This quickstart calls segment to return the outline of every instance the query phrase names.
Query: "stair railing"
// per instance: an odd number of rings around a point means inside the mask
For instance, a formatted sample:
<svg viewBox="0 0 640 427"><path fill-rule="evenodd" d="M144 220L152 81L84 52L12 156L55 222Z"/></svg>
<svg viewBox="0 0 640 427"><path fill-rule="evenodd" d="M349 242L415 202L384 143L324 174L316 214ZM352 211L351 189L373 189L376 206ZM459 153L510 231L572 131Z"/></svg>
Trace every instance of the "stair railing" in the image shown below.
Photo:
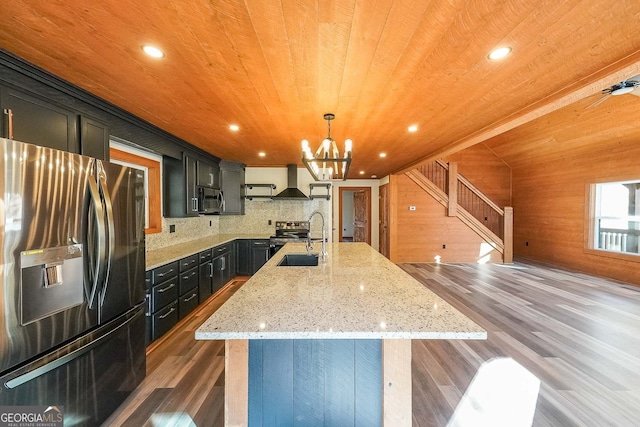
<svg viewBox="0 0 640 427"><path fill-rule="evenodd" d="M446 207L448 216L457 216L485 239L495 243L496 247L503 255L504 263L512 263L513 253L513 207L502 209L492 201L463 176L457 173L457 164L452 162L447 164L439 160L417 167L418 172L429 180L431 185L421 185L427 191ZM407 176L415 177L410 171Z"/></svg>

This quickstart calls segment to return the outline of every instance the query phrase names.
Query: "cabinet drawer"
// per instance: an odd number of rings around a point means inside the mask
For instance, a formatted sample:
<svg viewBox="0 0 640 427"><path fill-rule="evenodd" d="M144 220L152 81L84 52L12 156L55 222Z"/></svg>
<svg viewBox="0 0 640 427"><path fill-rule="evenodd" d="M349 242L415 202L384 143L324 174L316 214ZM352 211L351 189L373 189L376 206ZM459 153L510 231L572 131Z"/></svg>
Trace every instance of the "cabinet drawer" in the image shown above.
<svg viewBox="0 0 640 427"><path fill-rule="evenodd" d="M216 257L225 253L226 253L230 252L230 248L231 244L227 244L219 246L213 248L213 257Z"/></svg>
<svg viewBox="0 0 640 427"><path fill-rule="evenodd" d="M180 272L183 272L188 270L196 266L197 266L199 258L198 254L194 254L179 261L179 268Z"/></svg>
<svg viewBox="0 0 640 427"><path fill-rule="evenodd" d="M152 289L152 305L151 309L152 313L156 312L168 304L175 301L178 295L178 278L174 276L174 278L156 285Z"/></svg>
<svg viewBox="0 0 640 427"><path fill-rule="evenodd" d="M181 319L183 318L192 311L198 306L198 288L197 286L188 291L184 295L179 298L179 318Z"/></svg>
<svg viewBox="0 0 640 427"><path fill-rule="evenodd" d="M199 259L200 263L206 262L212 259L212 250L210 249L199 253Z"/></svg>
<svg viewBox="0 0 640 427"><path fill-rule="evenodd" d="M153 284L158 284L165 281L170 279L173 276L177 276L178 270L178 261L159 267L153 270L152 274L152 278Z"/></svg>
<svg viewBox="0 0 640 427"><path fill-rule="evenodd" d="M175 301L169 305L165 308L152 316L152 339L155 340L170 330L178 321L178 305L177 301Z"/></svg>
<svg viewBox="0 0 640 427"><path fill-rule="evenodd" d="M197 266L188 271L181 273L179 279L179 295L182 295L193 288L198 286L199 279L198 281L199 272Z"/></svg>

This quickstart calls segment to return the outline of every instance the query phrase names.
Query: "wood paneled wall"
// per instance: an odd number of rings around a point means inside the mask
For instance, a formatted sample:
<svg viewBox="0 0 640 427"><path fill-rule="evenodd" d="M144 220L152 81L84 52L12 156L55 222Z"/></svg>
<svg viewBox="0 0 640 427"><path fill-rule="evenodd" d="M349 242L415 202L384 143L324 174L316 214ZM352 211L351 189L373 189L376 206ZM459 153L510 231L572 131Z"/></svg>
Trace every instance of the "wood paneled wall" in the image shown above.
<svg viewBox="0 0 640 427"><path fill-rule="evenodd" d="M597 144L588 150L568 153L562 158L520 167L513 170L514 203L515 216L514 225L514 256L532 259L634 284L640 285L640 259L636 262L597 255L585 252L585 210L588 202L585 187L591 181L606 180L612 177L634 176L640 180L640 144L636 141L613 141Z"/></svg>
<svg viewBox="0 0 640 427"><path fill-rule="evenodd" d="M506 206L511 206L511 168L502 160L493 153L488 147L483 144L478 144L448 157L442 160L446 162L456 162L458 165L458 173L464 176L495 203L502 208Z"/></svg>
<svg viewBox="0 0 640 427"><path fill-rule="evenodd" d="M586 187L590 182L614 179L640 179L640 118L637 114L640 100L637 96L626 95L610 98L596 106L590 106L598 97L589 98L506 133L487 142L487 146L511 166L513 179L514 233L514 253L516 257L526 258L595 275L640 285L640 256L636 262L597 255L585 251L585 228L587 204Z"/></svg>
<svg viewBox="0 0 640 427"><path fill-rule="evenodd" d="M434 262L437 255L441 256L441 262L476 262L486 254L482 252L486 246L483 240L456 217L447 217L445 208L405 175L398 175L389 183L395 193L394 208L390 214L395 216L392 222L392 243L391 260L396 263L405 262ZM492 249L489 253L489 262L502 262L502 254ZM409 210L409 206L415 206L417 210Z"/></svg>

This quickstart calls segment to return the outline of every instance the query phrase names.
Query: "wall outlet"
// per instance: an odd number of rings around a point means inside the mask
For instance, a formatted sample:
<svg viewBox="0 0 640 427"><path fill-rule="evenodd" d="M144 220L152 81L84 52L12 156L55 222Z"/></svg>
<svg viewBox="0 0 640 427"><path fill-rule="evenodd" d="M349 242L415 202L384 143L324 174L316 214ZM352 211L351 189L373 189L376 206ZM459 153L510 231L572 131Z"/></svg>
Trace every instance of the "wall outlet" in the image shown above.
<svg viewBox="0 0 640 427"><path fill-rule="evenodd" d="M442 247L442 249L446 249L446 244L443 244Z"/></svg>
<svg viewBox="0 0 640 427"><path fill-rule="evenodd" d="M525 243L525 246L529 246L529 242L527 240Z"/></svg>
<svg viewBox="0 0 640 427"><path fill-rule="evenodd" d="M169 231L170 233L174 233L175 231L175 224L171 224L169 227Z"/></svg>
<svg viewBox="0 0 640 427"><path fill-rule="evenodd" d="M268 225L272 225L272 220L268 220Z"/></svg>

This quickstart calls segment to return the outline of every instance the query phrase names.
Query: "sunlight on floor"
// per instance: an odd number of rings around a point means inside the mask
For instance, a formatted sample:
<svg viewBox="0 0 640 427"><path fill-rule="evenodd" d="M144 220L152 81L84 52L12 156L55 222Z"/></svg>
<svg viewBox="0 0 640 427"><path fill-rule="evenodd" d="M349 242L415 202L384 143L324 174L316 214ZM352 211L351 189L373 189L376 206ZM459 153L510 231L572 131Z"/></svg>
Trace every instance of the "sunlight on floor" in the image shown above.
<svg viewBox="0 0 640 427"><path fill-rule="evenodd" d="M540 385L540 380L511 358L496 358L484 363L480 368L456 409L447 427L528 427L532 426Z"/></svg>
<svg viewBox="0 0 640 427"><path fill-rule="evenodd" d="M491 258L491 252L495 249L495 245L484 242L482 244L481 242L479 254L477 262L479 264L485 264L489 262Z"/></svg>
<svg viewBox="0 0 640 427"><path fill-rule="evenodd" d="M151 415L150 420L152 426L157 427L165 427L169 426L176 427L197 427L193 420L191 418L189 414L185 413L162 413Z"/></svg>

